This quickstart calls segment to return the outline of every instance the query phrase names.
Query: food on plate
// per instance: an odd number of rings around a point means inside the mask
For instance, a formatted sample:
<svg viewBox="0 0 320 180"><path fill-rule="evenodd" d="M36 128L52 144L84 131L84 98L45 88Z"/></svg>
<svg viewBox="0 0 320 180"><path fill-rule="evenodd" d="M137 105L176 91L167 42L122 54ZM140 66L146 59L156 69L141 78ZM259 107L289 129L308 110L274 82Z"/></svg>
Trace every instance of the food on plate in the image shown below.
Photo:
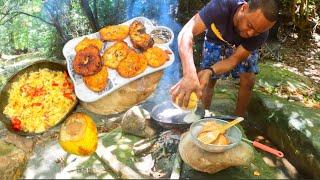
<svg viewBox="0 0 320 180"><path fill-rule="evenodd" d="M33 133L40 133L45 131L57 124L68 112L70 108L72 108L76 100L76 97L74 93L74 88L72 83L66 72L54 71L44 68L39 70L21 75L17 81L13 83L8 92L9 94L8 103L5 108L3 113L11 119L12 130Z"/></svg>
<svg viewBox="0 0 320 180"><path fill-rule="evenodd" d="M102 57L102 59L104 63L104 65L108 66L109 68L116 69L118 66L120 61L126 58L129 52L129 48L127 44L128 43L122 42L124 41L121 41L117 42L108 48L107 48Z"/></svg>
<svg viewBox="0 0 320 180"><path fill-rule="evenodd" d="M106 66L103 66L101 70L101 71L96 74L89 76L84 76L83 79L87 87L91 90L96 92L100 92L100 91L104 90L107 85L108 81L108 71Z"/></svg>
<svg viewBox="0 0 320 180"><path fill-rule="evenodd" d="M189 101L187 107L179 107L186 110L194 110L196 107L198 102L198 98L195 92L193 92L190 94ZM180 97L177 97L175 101L175 105L178 106L178 104Z"/></svg>
<svg viewBox="0 0 320 180"><path fill-rule="evenodd" d="M78 52L86 48L86 47L93 46L99 49L99 51L101 50L103 46L103 42L98 39L90 39L86 37L81 41L79 42L75 48L76 52Z"/></svg>
<svg viewBox="0 0 320 180"><path fill-rule="evenodd" d="M200 140L205 139L202 137L210 137L211 134L214 134L214 131L217 131L218 128L222 126L222 125L216 122L212 121L208 122L206 122L197 137L200 141L206 144L206 143ZM225 134L219 134L219 135L216 140L210 143L210 144L219 145L228 145L230 143L228 139L226 138Z"/></svg>
<svg viewBox="0 0 320 180"><path fill-rule="evenodd" d="M59 139L59 143L64 150L69 153L78 155L82 156L86 156L90 155L96 151L98 140L97 128L94 121L93 121L91 117L81 112L77 112L68 117L61 127Z"/></svg>
<svg viewBox="0 0 320 180"><path fill-rule="evenodd" d="M129 32L129 27L126 25L112 25L102 28L99 32L100 36L103 41L119 41L123 40L128 36Z"/></svg>
<svg viewBox="0 0 320 180"><path fill-rule="evenodd" d="M130 50L130 51L126 58L121 61L118 66L117 70L120 76L127 78L135 77L136 76L141 73L146 69L147 65L147 61L144 55L142 54L137 53L133 50Z"/></svg>
<svg viewBox="0 0 320 180"><path fill-rule="evenodd" d="M172 38L172 34L168 29L164 28L158 28L156 29L152 30L150 34L153 39L155 43L160 44L164 44L169 42Z"/></svg>
<svg viewBox="0 0 320 180"><path fill-rule="evenodd" d="M142 22L141 22L137 20L133 21L129 28L129 35L134 48L140 49L144 51L153 46L154 42L152 38L149 34L146 33L146 29Z"/></svg>
<svg viewBox="0 0 320 180"><path fill-rule="evenodd" d="M88 76L93 75L99 72L102 68L102 63L101 58L99 53L99 49L93 46L89 46L78 52L77 52L73 62L73 68L75 72L79 74L84 76Z"/></svg>
<svg viewBox="0 0 320 180"><path fill-rule="evenodd" d="M149 66L154 67L154 68L159 67L164 64L166 64L164 63L170 59L170 58L168 54L172 52L162 50L161 48L157 47L152 47L148 49L142 54L144 54L147 60Z"/></svg>

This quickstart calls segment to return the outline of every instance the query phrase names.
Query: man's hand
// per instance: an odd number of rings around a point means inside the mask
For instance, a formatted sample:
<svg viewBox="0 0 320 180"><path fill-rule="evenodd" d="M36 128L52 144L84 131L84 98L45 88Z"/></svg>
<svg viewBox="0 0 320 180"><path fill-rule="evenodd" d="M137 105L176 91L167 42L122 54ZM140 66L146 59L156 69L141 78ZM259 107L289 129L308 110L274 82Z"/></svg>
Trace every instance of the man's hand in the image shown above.
<svg viewBox="0 0 320 180"><path fill-rule="evenodd" d="M172 97L172 101L175 102L177 97L178 99L179 97L178 105L181 107L187 107L191 93L194 92L196 93L198 98L201 98L202 94L202 92L200 89L200 84L197 76L188 76L184 77L175 85L171 88L170 92Z"/></svg>
<svg viewBox="0 0 320 180"><path fill-rule="evenodd" d="M189 100L190 95L193 91L197 94L198 98L201 98L202 92L200 89L200 85L198 77L197 78L196 68L194 64L193 53L193 48L192 50L193 42L193 37L202 33L205 31L206 27L199 14L194 15L182 29L179 34L177 39L178 41L178 48L182 66L183 72L183 78L175 85L171 88L170 92L172 96L172 100L175 102L177 97L179 100L178 105L180 106L187 107Z"/></svg>
<svg viewBox="0 0 320 180"><path fill-rule="evenodd" d="M202 71L198 72L198 76L200 84L200 90L203 91L203 90L208 84L212 75L212 71L211 71L208 69L203 69L205 70L200 70Z"/></svg>

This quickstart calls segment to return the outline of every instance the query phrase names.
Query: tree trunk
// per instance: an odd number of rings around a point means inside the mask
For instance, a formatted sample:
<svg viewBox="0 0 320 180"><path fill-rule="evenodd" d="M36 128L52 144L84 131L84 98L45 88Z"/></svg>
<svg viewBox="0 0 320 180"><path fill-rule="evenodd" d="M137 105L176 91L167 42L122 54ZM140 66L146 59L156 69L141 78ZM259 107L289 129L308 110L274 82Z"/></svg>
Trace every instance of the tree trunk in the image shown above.
<svg viewBox="0 0 320 180"><path fill-rule="evenodd" d="M87 17L90 23L91 28L95 31L99 30L98 29L97 24L97 22L91 9L89 5L89 4L88 0L80 0L80 5L83 11Z"/></svg>
<svg viewBox="0 0 320 180"><path fill-rule="evenodd" d="M94 17L96 21L96 25L98 29L100 29L100 25L98 19L98 13L97 4L97 0L94 0L93 9Z"/></svg>

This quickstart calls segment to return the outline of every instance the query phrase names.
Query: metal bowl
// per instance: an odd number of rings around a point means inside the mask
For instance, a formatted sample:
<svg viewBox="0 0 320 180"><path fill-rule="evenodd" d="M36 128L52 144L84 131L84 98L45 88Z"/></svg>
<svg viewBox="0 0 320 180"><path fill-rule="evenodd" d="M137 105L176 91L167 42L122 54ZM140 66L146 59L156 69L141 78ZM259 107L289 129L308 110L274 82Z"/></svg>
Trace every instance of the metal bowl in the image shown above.
<svg viewBox="0 0 320 180"><path fill-rule="evenodd" d="M56 126L62 122L63 120L67 118L69 114L73 111L77 104L78 100L76 99L73 105L67 111L67 112L64 117L61 118L55 125L43 132L35 133L26 132L22 131L16 131L12 129L12 126L10 118L9 118L4 114L3 113L5 107L8 103L9 95L9 89L11 88L12 84L18 80L20 76L26 73L37 71L43 68L47 68L51 70L60 71L67 71L67 68L65 64L54 62L43 60L42 61L38 61L22 69L16 73L11 76L3 87L1 91L0 98L1 99L0 104L0 119L8 130L12 132L17 134L26 136L28 135L32 135L41 134Z"/></svg>
<svg viewBox="0 0 320 180"><path fill-rule="evenodd" d="M161 126L166 129L170 129L174 128L183 129L183 130L189 128L191 124L192 123L196 121L201 119L201 117L193 113L194 112L185 111L179 108L175 107L171 101L166 101L157 105L152 109L151 114L150 114L153 121Z"/></svg>
<svg viewBox="0 0 320 180"><path fill-rule="evenodd" d="M155 29L150 32L151 37L152 37L156 44L170 44L172 43L174 38L174 34L172 30L170 28L163 26L157 26Z"/></svg>
<svg viewBox="0 0 320 180"><path fill-rule="evenodd" d="M212 122L212 121L216 122L220 124L224 124L228 123L228 121L212 118L206 118L201 120L200 120L193 123L190 128L191 138L192 136L192 141L199 147L204 150L209 152L213 152L217 153L224 152L238 145L241 140L242 136L242 132L240 131L238 127L234 126L228 129L225 135L227 136L225 137L229 140L230 144L226 145L222 145L206 144L203 143L197 139L198 135L201 131L203 127L206 122Z"/></svg>

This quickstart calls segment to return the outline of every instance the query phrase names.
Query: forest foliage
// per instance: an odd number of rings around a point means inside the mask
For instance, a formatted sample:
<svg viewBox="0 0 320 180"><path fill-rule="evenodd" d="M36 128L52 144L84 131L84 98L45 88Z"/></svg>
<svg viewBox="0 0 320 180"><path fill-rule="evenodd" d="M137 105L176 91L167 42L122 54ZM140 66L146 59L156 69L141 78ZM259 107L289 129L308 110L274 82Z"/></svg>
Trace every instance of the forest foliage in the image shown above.
<svg viewBox="0 0 320 180"><path fill-rule="evenodd" d="M55 56L62 57L61 51L64 44L70 39L94 32L107 25L122 22L126 20L124 12L129 11L134 0L0 0L0 59L4 55L17 55L29 53L39 52L51 57ZM298 33L300 37L311 37L307 35L320 30L320 22L319 18L320 10L320 0L280 0L281 14L280 24L287 28ZM204 5L210 0L180 0L179 11L182 18L188 19Z"/></svg>

